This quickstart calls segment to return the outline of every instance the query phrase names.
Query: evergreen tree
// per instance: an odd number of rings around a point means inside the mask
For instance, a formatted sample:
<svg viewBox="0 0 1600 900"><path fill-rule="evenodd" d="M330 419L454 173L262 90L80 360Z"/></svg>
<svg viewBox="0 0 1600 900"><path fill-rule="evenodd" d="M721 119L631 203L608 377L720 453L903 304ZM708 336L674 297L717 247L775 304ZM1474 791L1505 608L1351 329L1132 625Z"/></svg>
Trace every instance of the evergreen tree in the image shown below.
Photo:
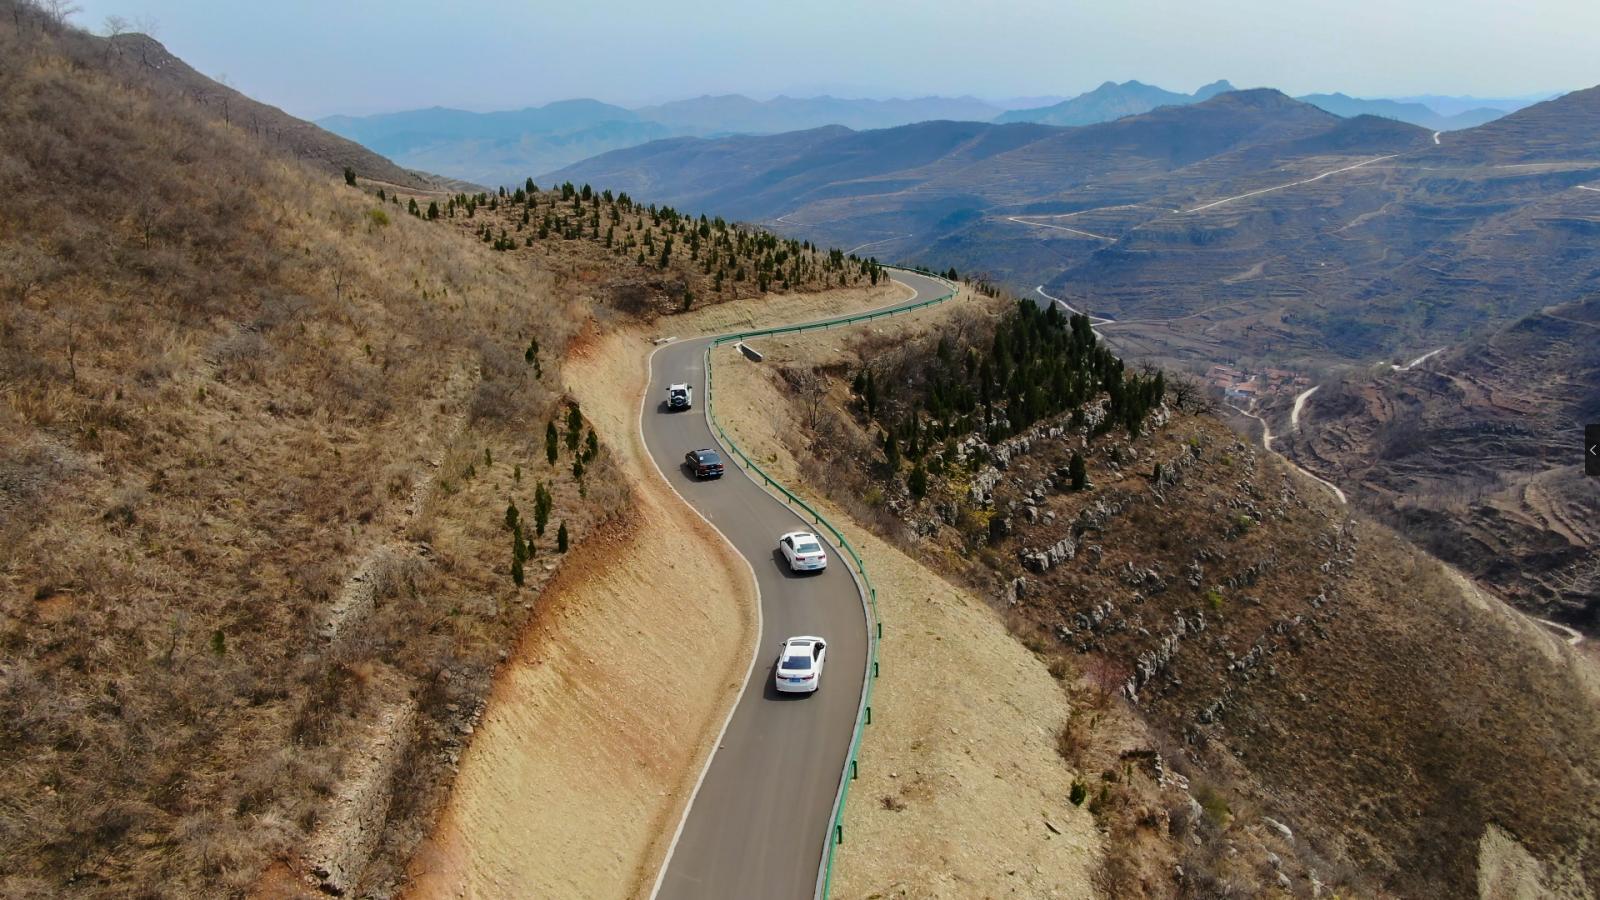
<svg viewBox="0 0 1600 900"><path fill-rule="evenodd" d="M356 186L356 175L353 169L347 166L346 166L343 173L346 184L350 186Z"/></svg>
<svg viewBox="0 0 1600 900"><path fill-rule="evenodd" d="M553 506L553 498L545 484L542 480L537 486L535 494L535 532L539 537L544 535L549 516Z"/></svg>
<svg viewBox="0 0 1600 900"><path fill-rule="evenodd" d="M564 520L559 525L557 536L557 550L561 553L567 553L569 545L569 536L567 526Z"/></svg>
<svg viewBox="0 0 1600 900"><path fill-rule="evenodd" d="M574 401L569 407L567 418L566 444L569 451L575 452L578 447L582 432L582 417L578 404Z"/></svg>
<svg viewBox="0 0 1600 900"><path fill-rule="evenodd" d="M898 440L892 429L886 432L883 441L887 474L892 479L898 472L901 456Z"/></svg>
<svg viewBox="0 0 1600 900"><path fill-rule="evenodd" d="M427 219L431 221L439 219L440 211L436 201L430 201L426 214Z"/></svg>
<svg viewBox="0 0 1600 900"><path fill-rule="evenodd" d="M920 459L913 467L908 478L908 488L913 498L919 500L926 496L927 490L927 471Z"/></svg>
<svg viewBox="0 0 1600 900"><path fill-rule="evenodd" d="M554 465L557 459L558 451L558 433L554 421L547 423L546 440L546 453L549 464Z"/></svg>
<svg viewBox="0 0 1600 900"><path fill-rule="evenodd" d="M505 527L509 530L514 530L518 528L520 521L520 514L518 509L513 500L509 503L505 513Z"/></svg>
<svg viewBox="0 0 1600 900"><path fill-rule="evenodd" d="M1074 452L1069 463L1069 476L1071 489L1075 491L1084 490L1087 484L1086 467L1084 459L1078 452Z"/></svg>

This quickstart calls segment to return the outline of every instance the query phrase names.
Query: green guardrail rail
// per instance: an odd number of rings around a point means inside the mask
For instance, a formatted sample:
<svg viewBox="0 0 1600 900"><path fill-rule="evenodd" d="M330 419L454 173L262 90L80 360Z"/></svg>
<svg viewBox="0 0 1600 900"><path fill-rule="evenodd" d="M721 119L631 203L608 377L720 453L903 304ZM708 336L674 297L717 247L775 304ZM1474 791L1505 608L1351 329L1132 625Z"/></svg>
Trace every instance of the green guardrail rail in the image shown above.
<svg viewBox="0 0 1600 900"><path fill-rule="evenodd" d="M931 273L914 270L903 270L936 280L950 287L949 291L937 297L856 315L843 316L800 325L780 326L725 335L713 339L704 351L705 405L708 420L718 439L740 462L747 471L759 477L765 486L776 491L789 504L805 512L819 526L826 529L849 556L859 577L858 584L870 613L868 670L863 695L846 764L847 777L843 777L828 841L820 897L827 898L830 890L835 847L843 841L842 824L850 783L857 776L857 759L865 725L870 724L872 686L878 674L878 643L884 632L877 608L876 594L863 559L841 530L815 508L767 473L730 438L716 416L713 401L711 351L725 344L761 337L842 327L919 310L945 302L956 295L955 285Z"/></svg>

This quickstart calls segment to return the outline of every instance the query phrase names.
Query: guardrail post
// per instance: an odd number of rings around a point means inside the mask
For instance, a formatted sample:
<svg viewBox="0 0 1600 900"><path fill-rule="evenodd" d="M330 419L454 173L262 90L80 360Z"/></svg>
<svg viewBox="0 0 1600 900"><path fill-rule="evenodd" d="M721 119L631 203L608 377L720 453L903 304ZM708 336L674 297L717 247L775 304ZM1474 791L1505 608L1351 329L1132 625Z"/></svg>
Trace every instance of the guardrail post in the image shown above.
<svg viewBox="0 0 1600 900"><path fill-rule="evenodd" d="M836 837L835 844L843 844L842 829L842 824L836 824L835 828L836 832Z"/></svg>
<svg viewBox="0 0 1600 900"><path fill-rule="evenodd" d="M876 621L877 638L881 640L883 635L883 629L881 620Z"/></svg>
<svg viewBox="0 0 1600 900"><path fill-rule="evenodd" d="M879 677L879 665L878 661L874 660L873 665L873 677L875 678Z"/></svg>
<svg viewBox="0 0 1600 900"><path fill-rule="evenodd" d="M858 767L857 760L853 758L851 761L851 779L855 781L858 777Z"/></svg>
<svg viewBox="0 0 1600 900"><path fill-rule="evenodd" d="M871 724L872 720L872 709L870 705L865 708L865 724Z"/></svg>

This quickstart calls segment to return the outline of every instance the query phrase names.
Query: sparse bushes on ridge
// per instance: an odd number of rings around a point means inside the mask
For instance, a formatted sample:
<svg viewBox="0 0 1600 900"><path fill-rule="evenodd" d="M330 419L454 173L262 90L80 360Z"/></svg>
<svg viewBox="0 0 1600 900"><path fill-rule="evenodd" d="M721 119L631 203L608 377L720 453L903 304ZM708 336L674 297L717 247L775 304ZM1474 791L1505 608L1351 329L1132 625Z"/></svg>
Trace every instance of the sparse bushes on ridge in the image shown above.
<svg viewBox="0 0 1600 900"><path fill-rule="evenodd" d="M860 258L835 249L824 251L812 244L702 215L697 218L670 207L640 204L627 195L567 184L542 192L530 180L520 188L473 194L459 193L446 199L442 208L431 200L427 220L452 219L497 252L525 250L538 259L556 246L581 242L592 246L607 266L634 269L632 283L612 299L622 311L639 316L688 311L698 302L720 302L771 290L806 290L878 283L885 273L876 259Z"/></svg>

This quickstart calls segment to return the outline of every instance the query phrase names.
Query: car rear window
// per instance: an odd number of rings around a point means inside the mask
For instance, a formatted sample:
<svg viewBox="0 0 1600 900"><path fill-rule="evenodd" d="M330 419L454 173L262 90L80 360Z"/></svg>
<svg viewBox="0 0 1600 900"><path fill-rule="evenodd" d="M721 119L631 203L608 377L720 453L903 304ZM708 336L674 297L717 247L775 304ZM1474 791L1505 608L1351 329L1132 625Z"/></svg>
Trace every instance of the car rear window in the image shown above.
<svg viewBox="0 0 1600 900"><path fill-rule="evenodd" d="M811 542L797 542L795 546L798 553L812 553L820 551L821 547L817 543Z"/></svg>
<svg viewBox="0 0 1600 900"><path fill-rule="evenodd" d="M709 451L704 451L699 454L699 461L703 464L711 465L721 463L720 457L717 453Z"/></svg>
<svg viewBox="0 0 1600 900"><path fill-rule="evenodd" d="M785 658L780 665L780 669L791 670L808 670L811 666L811 660L809 656L799 655Z"/></svg>

